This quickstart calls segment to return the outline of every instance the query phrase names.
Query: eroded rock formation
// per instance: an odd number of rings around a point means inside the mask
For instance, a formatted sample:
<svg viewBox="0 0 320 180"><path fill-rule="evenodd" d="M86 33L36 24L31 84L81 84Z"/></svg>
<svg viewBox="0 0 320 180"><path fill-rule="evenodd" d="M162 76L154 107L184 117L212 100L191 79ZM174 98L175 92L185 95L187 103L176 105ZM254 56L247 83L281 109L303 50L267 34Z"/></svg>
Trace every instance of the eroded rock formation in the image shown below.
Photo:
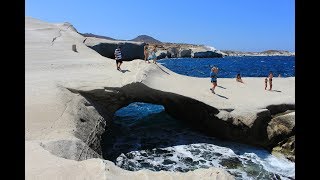
<svg viewBox="0 0 320 180"><path fill-rule="evenodd" d="M278 122L282 124L283 120L276 119L274 115L294 108L295 95L294 90L295 82L294 78L274 78L274 90L279 88L280 92L266 91L261 87L262 78L245 78L246 84L237 84L234 79L220 78L219 85L216 89L216 95L209 92L210 82L209 78L196 78L179 75L158 64L147 63L139 59L123 63L121 72L116 70L114 62L110 59L102 56L83 43L90 41L65 24L52 24L26 17L25 35L26 59L25 109L26 117L25 135L26 143L26 179L40 178L53 179L70 179L74 178L101 179L108 177L115 179L141 178L184 179L191 179L195 177L233 179L226 171L217 168L201 169L186 173L168 172L153 172L146 170L135 172L127 171L117 167L110 161L100 159L101 155L100 139L103 132L109 130L113 114L120 108L132 102L137 101L162 104L170 115L213 136L266 147L270 147L270 143L279 144L283 139L273 138L269 139L267 128ZM280 137L278 131L271 133L273 137ZM77 53L71 50L74 43L77 48ZM287 133L286 131L280 131L280 135ZM142 48L142 44L137 46ZM291 126L287 126L289 130Z"/></svg>

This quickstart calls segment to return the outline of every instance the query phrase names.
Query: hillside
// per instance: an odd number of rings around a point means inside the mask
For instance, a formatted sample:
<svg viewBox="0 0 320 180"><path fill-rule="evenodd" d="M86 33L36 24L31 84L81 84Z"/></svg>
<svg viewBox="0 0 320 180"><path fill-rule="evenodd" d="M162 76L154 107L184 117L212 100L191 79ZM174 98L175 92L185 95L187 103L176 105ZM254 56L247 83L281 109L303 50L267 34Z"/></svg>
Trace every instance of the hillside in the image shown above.
<svg viewBox="0 0 320 180"><path fill-rule="evenodd" d="M152 44L161 44L162 42L150 36L146 35L140 35L135 38L129 41L138 41L147 43Z"/></svg>

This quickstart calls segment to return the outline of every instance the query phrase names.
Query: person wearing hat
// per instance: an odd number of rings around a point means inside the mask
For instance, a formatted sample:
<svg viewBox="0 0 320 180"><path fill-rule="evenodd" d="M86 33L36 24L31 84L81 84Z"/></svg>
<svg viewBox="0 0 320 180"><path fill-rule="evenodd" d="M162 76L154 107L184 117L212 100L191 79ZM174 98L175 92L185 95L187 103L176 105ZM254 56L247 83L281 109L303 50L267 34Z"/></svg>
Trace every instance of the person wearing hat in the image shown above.
<svg viewBox="0 0 320 180"><path fill-rule="evenodd" d="M118 46L115 50L114 55L115 55L116 63L117 70L121 71L121 68L120 67L123 61L122 62L121 47L119 44Z"/></svg>

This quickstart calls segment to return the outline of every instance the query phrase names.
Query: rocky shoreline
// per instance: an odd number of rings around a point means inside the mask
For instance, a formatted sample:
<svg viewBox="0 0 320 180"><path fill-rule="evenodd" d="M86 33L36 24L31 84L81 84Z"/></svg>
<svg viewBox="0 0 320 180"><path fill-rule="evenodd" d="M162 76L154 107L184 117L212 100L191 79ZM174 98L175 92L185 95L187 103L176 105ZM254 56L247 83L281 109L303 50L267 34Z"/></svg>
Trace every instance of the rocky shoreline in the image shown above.
<svg viewBox="0 0 320 180"><path fill-rule="evenodd" d="M125 49L129 49L136 46L139 52L134 52L140 55L134 56L143 59L142 46L147 44L151 46L157 46L157 59L170 58L221 58L227 56L295 56L295 52L291 52L282 50L268 50L260 52L249 52L229 50L217 50L216 48L204 45L199 45L183 43L176 43L162 42L151 37L146 35L139 36L131 40L118 40L111 38L87 33L82 35L86 37L85 41L87 46L95 49L99 53L105 57L114 58L112 52L107 49L114 49L116 45L114 44L122 44ZM132 60L135 58L124 58L127 60ZM132 54L133 52L129 52Z"/></svg>
<svg viewBox="0 0 320 180"><path fill-rule="evenodd" d="M289 110L295 111L295 78L274 78L274 88L279 91L265 91L260 88L262 78L246 78L246 85L239 85L233 79L221 78L220 82L224 87L217 87L217 91L220 95L214 96L208 89L208 78L196 78L179 75L158 64L146 63L141 59L135 57L141 53L139 48L143 48L143 43L135 43L122 41L127 48L128 54L135 60L122 64L123 71L116 70L114 60L101 55L101 44L107 44L105 40L94 38L83 37L68 23L51 24L32 18L26 18L25 35L26 63L25 67L26 75L25 96L26 130L26 179L75 179L79 178L88 179L189 179L209 178L214 179L235 179L224 170L219 168L200 169L185 173L142 170L134 172L124 170L116 166L112 162L101 159L101 134L110 130L113 114L119 109L133 102L143 102L163 105L168 114L208 133L214 136L260 146L271 149L278 145L285 149L294 147L294 114L284 113ZM116 46L119 41L115 42L110 40L108 47ZM190 84L195 87L190 89Z"/></svg>
<svg viewBox="0 0 320 180"><path fill-rule="evenodd" d="M292 52L280 50L270 50L259 52L245 52L239 51L225 50L221 50L225 55L226 56L295 56L295 52Z"/></svg>

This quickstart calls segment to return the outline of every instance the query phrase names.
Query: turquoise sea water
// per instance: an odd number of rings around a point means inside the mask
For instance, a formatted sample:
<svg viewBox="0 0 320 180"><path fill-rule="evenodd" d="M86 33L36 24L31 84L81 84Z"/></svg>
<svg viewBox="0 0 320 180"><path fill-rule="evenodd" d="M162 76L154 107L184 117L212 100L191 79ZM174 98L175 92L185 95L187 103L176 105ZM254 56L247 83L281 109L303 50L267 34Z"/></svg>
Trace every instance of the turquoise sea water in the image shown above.
<svg viewBox="0 0 320 180"><path fill-rule="evenodd" d="M164 110L163 106L139 102L135 102L117 111L114 117L114 122L109 133L103 137L102 145L104 158L112 161L119 167L132 171L136 171L142 169L147 169L155 171L163 170L184 172L200 168L218 167L223 168L236 177L236 179L292 179L295 175L295 163L289 161L283 157L275 157L263 149L233 142L225 141L212 137L209 137L188 127L183 123L169 116ZM196 73L195 69L207 71L209 66L213 64L219 66L222 72L227 68L232 72L236 72L230 66L219 64L216 59L196 60L199 63L193 62L189 59L177 59L175 60L164 60L158 61L173 71L178 72L177 68L181 70L181 74L193 72L193 76L201 77L200 73ZM284 58L282 61L276 60L272 67L286 67L285 70L281 70L272 69L275 73L282 72L284 76L294 75L294 60ZM248 76L252 76L251 71L241 71ZM250 64L262 68L264 66L257 63ZM261 61L260 57L255 61ZM222 76L228 76L227 72ZM243 59L238 60L245 63ZM269 69L263 71L268 73ZM247 63L242 66L249 66ZM200 68L193 68L197 66ZM217 60L222 61L223 59Z"/></svg>

